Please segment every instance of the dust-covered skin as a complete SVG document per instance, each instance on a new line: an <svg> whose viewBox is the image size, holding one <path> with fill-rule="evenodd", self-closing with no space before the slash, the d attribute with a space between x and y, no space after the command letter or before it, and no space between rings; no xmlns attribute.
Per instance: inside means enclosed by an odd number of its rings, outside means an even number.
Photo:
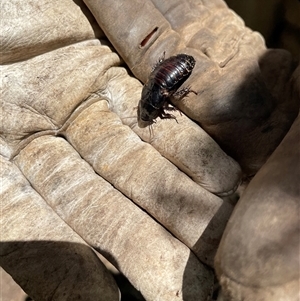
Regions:
<svg viewBox="0 0 300 301"><path fill-rule="evenodd" d="M215 261L215 267L223 289L223 301L256 300L262 300L295 301L299 300L299 279L300 275L299 264L299 228L300 190L298 185L300 174L300 144L299 140L300 132L300 118L299 115L294 124L282 142L251 182L237 205L225 231Z"/></svg>
<svg viewBox="0 0 300 301"><path fill-rule="evenodd" d="M298 112L299 80L289 53L279 50L267 51L261 36L244 27L243 23L222 1L153 3L149 1L126 1L110 3L86 0L87 8L82 1L13 1L4 0L2 4L1 69L1 132L0 143L1 165L1 247L1 264L34 300L120 300L119 291L114 281L91 249L98 251L111 261L148 300L207 300L212 293L214 258L222 235L233 208L219 197L228 195L235 191L242 177L256 172L283 138ZM197 64L187 82L199 95L191 94L176 105L184 114L173 112L177 120L158 120L151 129L137 126L137 108L144 82L158 58L165 52L167 57L179 53L186 53L194 56ZM222 260L217 270L222 281L229 264ZM273 293L282 294L282 287L277 280ZM240 268L244 256L237 256L236 268ZM228 285L223 281L225 289L235 290L235 283ZM294 263L295 251L290 250L290 260ZM250 299L252 293L251 288L244 288ZM294 176L291 172L290 185L295 185ZM242 243L250 235L245 229ZM274 257L263 253L264 260ZM224 243L220 252L227 252Z"/></svg>
<svg viewBox="0 0 300 301"><path fill-rule="evenodd" d="M238 161L247 176L255 174L278 145L290 127L298 113L299 101L296 96L290 94L292 82L290 80L296 66L292 56L285 50L268 50L261 35L244 26L243 20L230 11L224 2L219 0L209 2L193 1L172 1L167 3L159 1L137 1L130 15L118 16L118 22L111 22L115 15L108 13L121 9L130 12L131 2L126 2L121 5L90 0L85 1L90 8L105 33L137 78L145 84L153 66L163 52L168 57L182 52L194 57L197 62L192 74L185 84L192 87L198 95L191 94L182 101L174 99L174 104L213 137L226 152ZM141 28L133 34L129 34L126 20L135 19L135 28ZM139 44L151 33L153 33L145 46Z"/></svg>

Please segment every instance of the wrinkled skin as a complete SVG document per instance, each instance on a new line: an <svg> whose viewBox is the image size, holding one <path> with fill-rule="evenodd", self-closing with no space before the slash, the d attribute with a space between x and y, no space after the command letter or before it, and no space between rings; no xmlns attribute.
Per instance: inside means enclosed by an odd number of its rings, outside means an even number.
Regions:
<svg viewBox="0 0 300 301"><path fill-rule="evenodd" d="M281 50L267 50L261 36L245 27L242 21L219 0L209 1L118 1L33 1L5 0L2 5L1 78L1 233L0 264L34 300L120 300L119 292L116 284L93 250L100 252L116 266L143 295L146 300L207 300L212 293L214 268L221 283L223 300L297 300L299 237L299 192L297 180L299 174L298 119L293 123L299 113L299 69L288 52ZM196 66L187 82L198 93L174 103L184 114L173 112L178 120L158 120L151 129L138 127L136 108L140 99L142 88L157 60L165 52L167 57L180 53L191 54L196 60ZM233 206L224 198L234 192L242 179L251 177L257 172L231 215Z"/></svg>

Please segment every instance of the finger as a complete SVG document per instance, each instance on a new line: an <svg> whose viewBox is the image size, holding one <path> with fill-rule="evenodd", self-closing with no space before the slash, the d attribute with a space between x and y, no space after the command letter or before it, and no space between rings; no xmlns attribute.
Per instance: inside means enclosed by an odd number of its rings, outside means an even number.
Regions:
<svg viewBox="0 0 300 301"><path fill-rule="evenodd" d="M216 258L216 269L223 288L224 297L232 296L231 300L237 300L234 296L239 296L238 300L281 299L290 300L296 300L299 295L299 204L300 197L299 186L300 169L299 165L300 151L299 139L300 119L298 118L284 139L263 167L253 179L239 201L224 233Z"/></svg>
<svg viewBox="0 0 300 301"><path fill-rule="evenodd" d="M37 55L74 43L103 36L102 32L89 11L84 4L80 1L75 2L71 1L50 1L42 0L37 4L33 2L11 1L5 0L1 2L1 10L0 14L1 22L0 64L27 59Z"/></svg>
<svg viewBox="0 0 300 301"><path fill-rule="evenodd" d="M121 118L123 123L131 127L133 131L141 137L143 141L150 143L165 157L187 174L197 183L209 191L220 196L228 195L234 192L240 181L241 173L239 165L230 157L223 152L214 140L209 137L204 130L203 130L188 118L178 112L172 113L176 116L178 123L173 120L159 120L150 128L140 128L137 124L136 120L137 112L136 107L140 99L141 91L141 86L138 81L128 76L124 69L117 68L113 68L106 74L107 78L107 85L105 90L96 93L99 97L108 101L111 110L115 112Z"/></svg>
<svg viewBox="0 0 300 301"><path fill-rule="evenodd" d="M0 175L1 187L0 191L1 203L1 216L0 223L1 227L0 258L0 264L29 295L36 300L63 300L67 295L69 299L98 300L100 295L101 300L119 300L119 294L118 289L112 277L90 248L66 223L62 221L45 201L32 187L15 165L0 156Z"/></svg>
<svg viewBox="0 0 300 301"><path fill-rule="evenodd" d="M130 281L135 287L139 289L146 299L152 300L158 298L165 300L196 300L206 300L210 292L210 287L212 283L212 273L196 259L189 249L171 235L161 226L107 182L97 175L88 163L84 161L65 139L45 135L34 140L24 148L16 158L15 161L23 173L29 180L32 185L56 212L66 222L93 247L108 258ZM103 141L103 145L108 142Z"/></svg>
<svg viewBox="0 0 300 301"><path fill-rule="evenodd" d="M150 1L127 1L108 3L105 1L85 0L86 4L93 14L98 23L110 41L129 67L138 78L144 82L146 82L148 76L153 66L165 51L170 55L169 49L174 49L179 48L180 39L179 35L172 31L170 26L163 16ZM155 53L148 53L150 46L155 49ZM117 19L115 16L116 12L122 11L122 15L118 13Z"/></svg>

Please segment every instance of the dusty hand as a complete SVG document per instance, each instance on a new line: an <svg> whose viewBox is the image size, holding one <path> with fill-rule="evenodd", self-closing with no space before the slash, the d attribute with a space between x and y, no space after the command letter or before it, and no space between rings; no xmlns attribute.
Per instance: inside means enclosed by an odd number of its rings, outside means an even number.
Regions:
<svg viewBox="0 0 300 301"><path fill-rule="evenodd" d="M200 263L198 259L211 265L221 235L232 208L212 193L223 195L234 190L240 179L240 166L224 153L214 141L197 125L184 115L176 114L178 122L161 120L155 124L152 135L137 126L136 109L141 93L142 85L122 68L119 56L102 43L108 43L95 24L88 21L77 5L66 0L63 5L40 3L40 8L44 13L35 18L36 7L22 6L26 13L16 21L24 27L18 39L4 50L3 62L25 61L2 66L3 84L3 108L2 163L5 182L4 196L3 233L1 263L38 301L54 293L57 299L61 298L68 288L67 297L80 295L86 300L95 300L101 296L105 301L118 299L117 287L89 248L89 245L107 256L149 300L160 297L164 300L174 300L174 296L187 300L206 299L212 285L212 272ZM168 55L190 50L185 39L188 35L171 31L168 24L184 30L187 24L182 17L183 27L177 18L172 24L168 16L156 18L157 10L149 10L150 2L143 3L144 11L131 1L129 6L113 7L113 2L106 8L104 3L86 1L98 22L127 64L138 78L145 81L153 65L165 50ZM206 60L208 73L202 64L203 56L196 47L192 54L197 60L197 68L187 84L197 88L198 96L187 98L176 105L208 130L202 120L212 120L211 110L204 119L201 108L194 110L199 120L189 111L200 103L205 104L209 99L205 94L220 92L203 74L214 74L215 60ZM153 32L160 38L155 43L151 39L139 48L139 43L152 31L147 26L158 19L169 30ZM76 288L61 283L66 279L77 282ZM17 27L9 24L8 29L18 37ZM201 92L203 79L209 92ZM131 22L133 18L129 12L135 12L136 26ZM20 273L19 264L24 264L25 275ZM65 273L76 265L78 272ZM32 15L31 22L24 22L24 18ZM225 114L216 110L217 119ZM115 19L106 21L105 17L113 15ZM78 274L83 275L82 282L78 281ZM28 31L36 40L29 39ZM204 10L210 12L210 8L202 6ZM254 55L253 62L257 63L258 58ZM227 83L230 91L236 91ZM45 273L53 265L57 267ZM22 256L25 260L15 261ZM182 242L170 235L169 231ZM36 282L40 279L44 286ZM197 255L197 259L189 248Z"/></svg>
<svg viewBox="0 0 300 301"><path fill-rule="evenodd" d="M181 53L192 55L196 60L196 65L191 76L185 84L198 93L179 101L173 100L174 104L209 133L225 151L239 162L246 177L254 175L263 165L287 133L299 111L299 68L289 53L283 50L267 50L260 35L244 27L243 21L228 10L222 1L197 2L193 1L169 1L165 3L158 1L150 1L138 2L126 1L109 5L103 1L85 0L109 39L133 72L142 82L146 83L152 68L164 52L167 57ZM276 298L288 298L293 301L297 294L297 283L299 276L297 265L299 237L298 219L299 199L298 179L299 175L298 118L285 139L265 166L249 186L237 207L223 238L216 262L216 269L224 291L224 300L268 300ZM181 128L174 123L163 120L153 126L153 139L147 138L146 134L141 136L172 161L176 162L170 151L163 148L167 141L182 132ZM197 179L188 167L185 171L198 183ZM170 133L167 137L161 133ZM181 165L177 164L181 169L185 170Z"/></svg>
<svg viewBox="0 0 300 301"><path fill-rule="evenodd" d="M40 15L36 17L37 7L29 4L16 8L9 2L3 12L6 27L2 45L2 97L1 175L3 183L1 192L2 210L1 264L34 299L43 300L50 296L59 300L80 296L86 300L116 300L118 296L117 287L89 246L105 254L149 300L160 297L165 300L173 300L174 296L188 300L207 298L213 284L213 272L199 261L212 265L217 246L232 207L202 187L174 165L178 166L199 183L215 193L225 194L235 189L240 177L240 168L203 130L184 116L178 117L179 127L170 140L169 123L161 123L162 129L154 129L158 147L162 141L166 154L170 154L167 160L152 146L142 141L139 137L149 137L149 131L137 127L136 110L143 86L120 66L120 57L103 43L101 31L91 24L73 2L66 1L57 8L55 2L39 3ZM77 283L75 288L67 283ZM95 39L95 32L100 41Z"/></svg>

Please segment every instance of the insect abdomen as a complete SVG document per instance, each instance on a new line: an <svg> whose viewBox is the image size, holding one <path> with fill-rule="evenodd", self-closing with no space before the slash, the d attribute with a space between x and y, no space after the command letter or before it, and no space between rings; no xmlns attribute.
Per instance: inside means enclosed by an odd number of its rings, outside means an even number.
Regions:
<svg viewBox="0 0 300 301"><path fill-rule="evenodd" d="M171 57L167 59L157 66L153 72L152 76L151 76L155 83L156 84L165 89L169 92L177 90L182 84L190 75L195 65L195 59L191 56L183 54L179 54L179 55Z"/></svg>
<svg viewBox="0 0 300 301"><path fill-rule="evenodd" d="M172 118L176 120L175 116L166 112L169 109L168 104L170 101L170 97L176 94L182 98L192 92L198 94L188 87L177 91L179 88L187 79L191 74L196 62L193 57L185 54L180 54L164 60L160 59L159 61L142 90L142 96L138 106L138 120L142 126L142 122L146 122L153 123L157 117L164 119Z"/></svg>

